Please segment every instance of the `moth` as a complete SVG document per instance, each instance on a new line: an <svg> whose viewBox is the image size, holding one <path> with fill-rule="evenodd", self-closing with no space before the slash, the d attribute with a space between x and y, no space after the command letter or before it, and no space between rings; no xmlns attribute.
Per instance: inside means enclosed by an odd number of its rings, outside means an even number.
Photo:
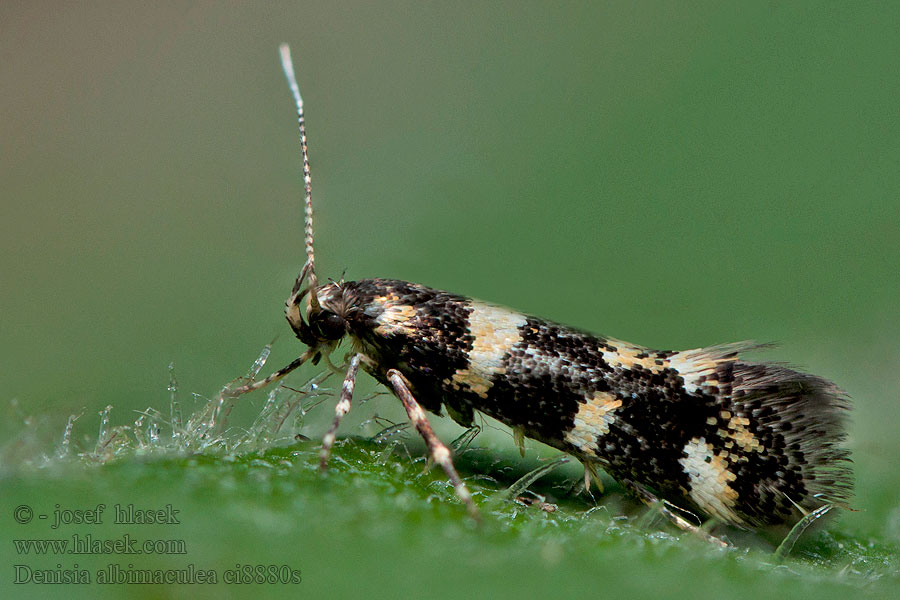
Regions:
<svg viewBox="0 0 900 600"><path fill-rule="evenodd" d="M849 397L825 379L776 364L745 361L740 355L755 346L745 342L679 351L655 350L586 332L494 305L410 282L388 279L319 282L315 268L311 183L303 105L287 45L280 46L283 69L295 99L299 124L305 195L305 262L286 302L286 319L307 350L290 364L266 377L227 392L234 397L276 382L307 361L317 364L346 340L351 348L333 423L322 441L321 464L324 469L341 420L350 409L354 386L360 367L398 396L410 420L425 441L432 461L441 466L470 513L477 517L477 506L453 465L451 453L433 432L425 412L440 414L443 407L458 424L471 426L476 412L490 416L523 435L570 454L585 465L586 477L599 467L647 502L659 503L680 527L696 529L679 514L682 510L744 529L790 524L826 505L846 502L852 487L844 423Z"/></svg>

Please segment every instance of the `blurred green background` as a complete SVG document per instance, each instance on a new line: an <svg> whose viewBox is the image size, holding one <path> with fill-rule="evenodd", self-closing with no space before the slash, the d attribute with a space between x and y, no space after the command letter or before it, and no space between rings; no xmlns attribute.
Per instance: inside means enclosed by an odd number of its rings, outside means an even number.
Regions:
<svg viewBox="0 0 900 600"><path fill-rule="evenodd" d="M0 357L3 404L18 402L4 418L2 444L14 439L29 414L58 442L68 414L80 414L75 439L96 435L100 409L113 404L113 422L130 423L136 409L168 407L168 364L174 362L181 390L208 397L246 370L262 346L278 335L266 373L299 354L281 309L302 261L300 160L293 105L277 61L277 43L290 42L307 112L321 276L396 277L458 292L643 345L677 349L747 339L781 343L768 356L834 379L855 401L850 440L857 472L856 512L842 515L838 529L859 543L900 543L900 401L900 77L900 4L593 2L554 6L544 3L118 3L3 2L0 6L0 224ZM633 571L617 562L623 548L579 536L554 541L564 550L538 551L542 538L510 541L469 531L452 505L422 526L421 539L404 537L422 524L404 521L380 539L361 504L356 530L328 525L328 496L303 508L316 524L270 544L236 515L254 503L207 506L203 488L185 490L181 471L173 490L158 473L128 493L193 508L190 542L209 530L223 547L276 548L305 570L298 594L354 592L346 577L383 583L359 586L359 595L404 594L424 586L434 593L505 593L576 588L599 594L613 579L625 594L695 585L707 570L720 569L710 592L772 593L771 582L733 562L696 563L689 552L639 550ZM0 531L21 534L7 507L41 498L96 504L130 481L127 475L70 473L52 482L19 473L4 478ZM320 436L332 410L326 406L310 416L309 436ZM829 592L803 579L784 593ZM455 546L440 535L445 518L457 523ZM437 431L450 440L461 431L444 419ZM251 419L263 399L254 398L242 417ZM187 598L198 589L172 589L166 593ZM2 586L11 571L4 558Z"/></svg>

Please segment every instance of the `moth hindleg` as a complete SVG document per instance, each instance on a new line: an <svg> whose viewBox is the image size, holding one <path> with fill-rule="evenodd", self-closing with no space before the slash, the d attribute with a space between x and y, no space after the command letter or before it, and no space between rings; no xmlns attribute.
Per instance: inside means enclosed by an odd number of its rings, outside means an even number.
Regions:
<svg viewBox="0 0 900 600"><path fill-rule="evenodd" d="M684 531L694 534L704 540L720 547L729 547L728 543L693 524L672 509L682 510L666 500L662 500L658 498L646 488L642 485L630 480L622 480L623 484L635 492L646 505L659 509L675 526Z"/></svg>
<svg viewBox="0 0 900 600"><path fill-rule="evenodd" d="M591 481L595 484L601 495L604 491L604 487L599 475L594 464L585 460L583 463L584 469L584 480L585 492L590 496Z"/></svg>

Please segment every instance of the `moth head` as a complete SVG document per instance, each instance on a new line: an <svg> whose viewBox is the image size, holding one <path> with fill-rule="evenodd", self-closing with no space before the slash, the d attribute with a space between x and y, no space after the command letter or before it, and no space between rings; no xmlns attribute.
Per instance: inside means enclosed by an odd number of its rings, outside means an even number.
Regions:
<svg viewBox="0 0 900 600"><path fill-rule="evenodd" d="M343 315L342 290L339 283L333 282L318 287L304 286L300 277L286 303L285 314L291 327L299 339L310 348L321 349L324 354L328 354L347 333L348 325Z"/></svg>

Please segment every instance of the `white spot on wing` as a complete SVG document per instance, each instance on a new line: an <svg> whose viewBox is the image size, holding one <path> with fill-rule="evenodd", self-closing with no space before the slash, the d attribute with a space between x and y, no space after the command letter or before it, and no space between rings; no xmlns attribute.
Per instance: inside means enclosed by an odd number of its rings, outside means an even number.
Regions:
<svg viewBox="0 0 900 600"><path fill-rule="evenodd" d="M473 347L469 354L469 367L457 371L448 383L458 390L465 387L482 397L486 397L494 376L505 371L502 365L504 356L521 340L521 328L526 322L526 316L504 308L478 302L473 302L471 306L472 311L468 319L468 331L474 336Z"/></svg>
<svg viewBox="0 0 900 600"><path fill-rule="evenodd" d="M615 420L614 411L622 406L622 401L609 392L597 392L584 403L579 405L579 409L574 418L572 429L566 432L564 439L586 453L596 457L597 438L608 433L610 426Z"/></svg>
<svg viewBox="0 0 900 600"><path fill-rule="evenodd" d="M685 390L692 394L702 392L706 388L718 387L721 383L718 379L718 372L725 364L736 360L737 355L741 352L753 349L753 345L747 341L737 343L720 345L677 352L668 358L668 366L676 370L683 377Z"/></svg>
<svg viewBox="0 0 900 600"><path fill-rule="evenodd" d="M679 461L690 480L689 495L694 502L707 513L722 520L739 523L744 522L732 509L739 494L728 484L736 479L736 475L728 469L728 462L715 453L713 448L702 437L693 439L685 445L684 456Z"/></svg>
<svg viewBox="0 0 900 600"><path fill-rule="evenodd" d="M382 309L375 320L377 324L374 331L385 336L406 335L411 335L415 330L414 320L417 315L417 311L415 307L402 303L395 297L378 297L373 302L371 306Z"/></svg>
<svg viewBox="0 0 900 600"><path fill-rule="evenodd" d="M606 363L615 368L634 369L637 365L653 373L657 373L662 371L667 366L665 361L661 361L663 364L656 364L656 358L649 355L651 351L646 348L633 345L623 341L610 338L606 342L617 349L615 352L609 350L605 348L602 351L603 358Z"/></svg>

